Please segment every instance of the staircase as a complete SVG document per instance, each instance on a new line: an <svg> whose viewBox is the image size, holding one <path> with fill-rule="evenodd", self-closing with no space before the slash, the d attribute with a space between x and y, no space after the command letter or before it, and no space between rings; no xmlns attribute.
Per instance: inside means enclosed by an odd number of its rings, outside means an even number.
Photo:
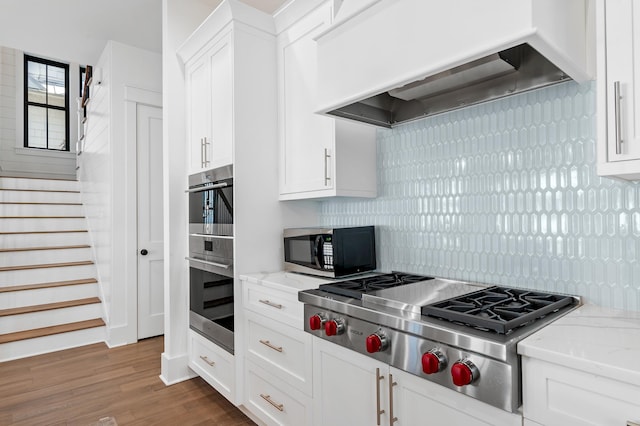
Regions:
<svg viewBox="0 0 640 426"><path fill-rule="evenodd" d="M0 362L105 341L106 331L96 275L78 188L77 181L28 178L0 177Z"/></svg>

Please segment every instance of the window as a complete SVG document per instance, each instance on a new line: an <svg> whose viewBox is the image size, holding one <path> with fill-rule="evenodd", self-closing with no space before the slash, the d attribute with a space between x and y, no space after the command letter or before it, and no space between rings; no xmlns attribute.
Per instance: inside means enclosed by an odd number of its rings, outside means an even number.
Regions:
<svg viewBox="0 0 640 426"><path fill-rule="evenodd" d="M65 64L25 55L24 64L24 76L25 108L24 115L25 119L24 128L25 137L24 142L24 147L64 151L69 151L69 71L69 66Z"/></svg>

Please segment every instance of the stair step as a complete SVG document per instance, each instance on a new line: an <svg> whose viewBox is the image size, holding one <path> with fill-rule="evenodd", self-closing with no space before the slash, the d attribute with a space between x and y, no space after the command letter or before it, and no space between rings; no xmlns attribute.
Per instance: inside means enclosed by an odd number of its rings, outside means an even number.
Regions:
<svg viewBox="0 0 640 426"><path fill-rule="evenodd" d="M54 203L80 203L80 192L78 191L69 192L49 191L34 191L12 190L6 190L0 189L0 201L5 202L31 202Z"/></svg>
<svg viewBox="0 0 640 426"><path fill-rule="evenodd" d="M77 347L98 343L102 343L106 341L106 326L102 326L97 322L95 327L89 328L32 338L27 338L24 340L19 340L6 343L0 345L0 362L8 361L67 349Z"/></svg>
<svg viewBox="0 0 640 426"><path fill-rule="evenodd" d="M52 303L20 307L0 310L0 317L46 311L56 309L60 309L78 306L88 305L102 302L97 296L89 298Z"/></svg>
<svg viewBox="0 0 640 426"><path fill-rule="evenodd" d="M21 202L0 202L0 212L2 216L23 217L40 217L44 215L60 217L79 216L83 216L83 207L81 203L45 203L35 202L31 203Z"/></svg>
<svg viewBox="0 0 640 426"><path fill-rule="evenodd" d="M0 217L0 233L11 232L28 232L51 231L60 231L81 229L85 228L85 218L80 216L44 217L37 216L33 217Z"/></svg>
<svg viewBox="0 0 640 426"><path fill-rule="evenodd" d="M25 248L37 246L52 246L65 245L69 246L82 245L88 245L90 242L88 232L84 231L65 231L30 233L0 233L0 247L4 249L19 248Z"/></svg>
<svg viewBox="0 0 640 426"><path fill-rule="evenodd" d="M92 328L105 326L104 321L100 318L97 318L88 320L52 326L0 335L0 344L35 338L70 332Z"/></svg>
<svg viewBox="0 0 640 426"><path fill-rule="evenodd" d="M49 282L33 284L10 286L4 288L0 287L0 293L4 293L20 291L24 291L58 287L78 285L87 284L94 284L98 282L95 278L87 278L83 279L69 280L63 281Z"/></svg>
<svg viewBox="0 0 640 426"><path fill-rule="evenodd" d="M77 191L79 187L79 182L74 180L54 179L49 179L27 178L2 176L0 178L0 189L11 190L26 190L49 191Z"/></svg>
<svg viewBox="0 0 640 426"><path fill-rule="evenodd" d="M92 246L84 244L85 245L79 245L57 246L52 246L32 247L28 247L10 248L0 249L0 253L20 252L29 251L57 250L70 249L78 249L89 248Z"/></svg>
<svg viewBox="0 0 640 426"><path fill-rule="evenodd" d="M14 235L35 234L49 234L72 233L78 233L82 232L85 233L89 231L78 228L77 230L61 230L39 231L18 231L0 232L0 236L5 235Z"/></svg>
<svg viewBox="0 0 640 426"><path fill-rule="evenodd" d="M89 261L78 264L74 262L70 265L62 266L58 264L51 267L44 267L32 269L18 269L12 268L8 271L0 271L0 288L3 288L18 285L25 285L36 284L46 282L75 280L87 277L96 277L97 272L95 264Z"/></svg>
<svg viewBox="0 0 640 426"><path fill-rule="evenodd" d="M19 249L12 248L6 249L0 249L0 263L3 267L20 266L32 263L35 261L39 264L44 264L67 263L72 262L85 261L92 258L90 246L55 247L49 249L45 247L41 248L36 247L35 250Z"/></svg>
<svg viewBox="0 0 640 426"><path fill-rule="evenodd" d="M28 192L50 192L71 193L80 193L80 191L76 190L53 189L31 189L9 188L0 188L0 191L7 191Z"/></svg>
<svg viewBox="0 0 640 426"><path fill-rule="evenodd" d="M57 263L44 264L24 265L4 267L0 267L0 272L9 271L25 270L34 269L53 268L57 268L71 266L94 265L93 261L88 260L86 261L69 262Z"/></svg>

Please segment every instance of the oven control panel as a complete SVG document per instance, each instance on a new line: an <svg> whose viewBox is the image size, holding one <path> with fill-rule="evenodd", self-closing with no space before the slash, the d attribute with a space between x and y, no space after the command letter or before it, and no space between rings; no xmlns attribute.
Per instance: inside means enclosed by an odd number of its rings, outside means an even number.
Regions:
<svg viewBox="0 0 640 426"><path fill-rule="evenodd" d="M472 397L507 411L515 411L521 404L518 392L513 393L511 389L519 389L519 372L508 364L474 352L464 350L419 336L385 327L343 314L325 310L305 304L305 331L318 337L376 359L397 368ZM511 398L515 393L517 400ZM510 390L506 393L505 386Z"/></svg>

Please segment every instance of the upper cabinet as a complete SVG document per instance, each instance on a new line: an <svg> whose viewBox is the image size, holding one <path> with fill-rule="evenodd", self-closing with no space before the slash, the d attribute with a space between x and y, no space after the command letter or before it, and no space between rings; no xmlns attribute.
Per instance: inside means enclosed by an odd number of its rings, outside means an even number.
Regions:
<svg viewBox="0 0 640 426"><path fill-rule="evenodd" d="M598 107L598 174L602 176L612 176L630 180L640 179L640 111L635 108L640 98L640 4L631 0L596 0L597 36L597 60L598 76L597 85Z"/></svg>
<svg viewBox="0 0 640 426"><path fill-rule="evenodd" d="M189 155L188 169L190 174L233 163L232 134L231 130L232 122L231 110L232 100L232 44L233 40L231 32L227 31L210 41L205 48L202 54L188 60L185 65L186 107L187 120L186 124Z"/></svg>
<svg viewBox="0 0 640 426"><path fill-rule="evenodd" d="M341 196L376 197L376 131L373 127L342 121L316 114L317 100L317 69L315 36L328 28L332 21L333 11L333 1L323 2L315 1L317 8L297 19L290 17L301 12L290 10L300 6L302 2L293 2L276 16L276 21L283 23L284 28L277 36L279 133L280 147L280 200Z"/></svg>

